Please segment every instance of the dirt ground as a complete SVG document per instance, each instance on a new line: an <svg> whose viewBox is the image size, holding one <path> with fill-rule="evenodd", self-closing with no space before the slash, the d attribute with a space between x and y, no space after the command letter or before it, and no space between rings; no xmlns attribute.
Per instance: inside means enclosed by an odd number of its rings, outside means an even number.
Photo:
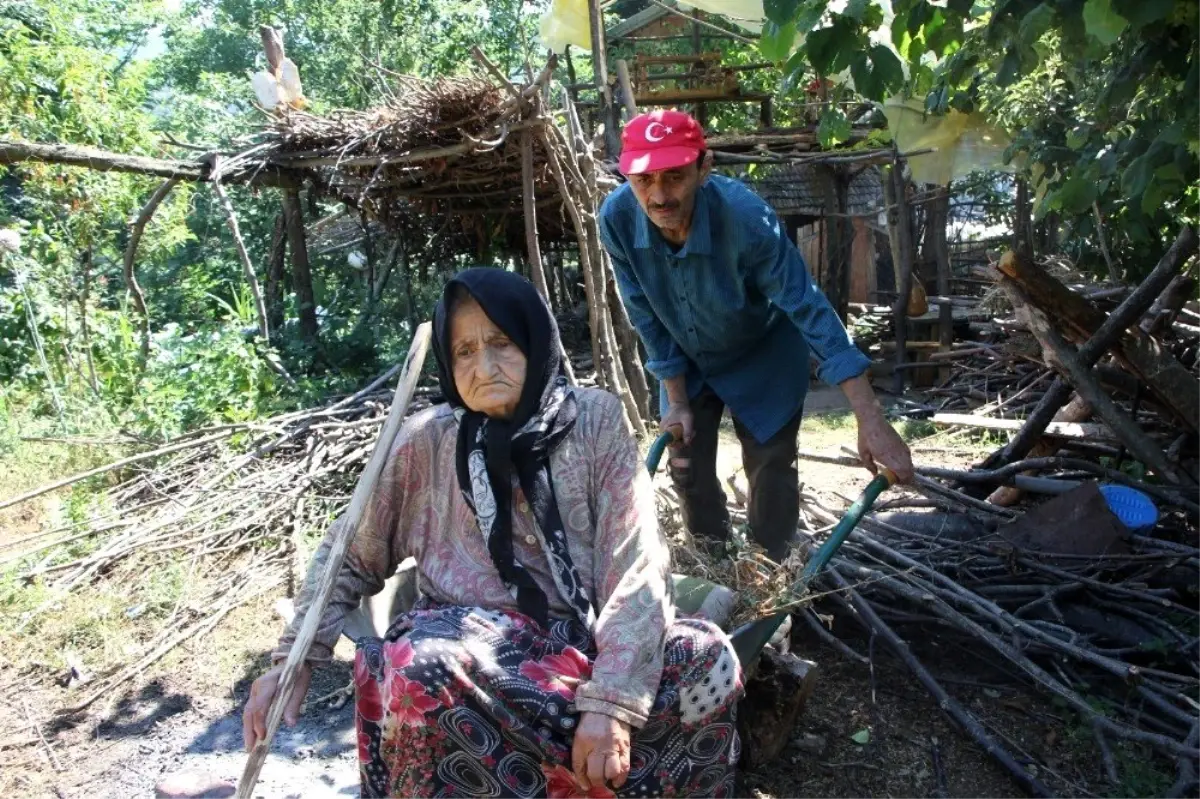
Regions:
<svg viewBox="0 0 1200 799"><path fill-rule="evenodd" d="M263 671L282 624L272 605L285 594L283 587L231 613L209 636L188 642L130 682L125 690L70 718L52 713L83 693L46 679L47 664L22 662L14 653L0 653L0 765L0 796L119 798L152 796L158 780L188 770L236 783L244 764L240 712L252 680ZM1022 792L982 749L958 732L907 669L882 648L853 638L853 630L835 630L871 660L870 666L852 662L819 642L803 625L795 625L793 651L819 664L819 685L780 759L742 777L743 792L754 797L815 796L1016 796ZM937 640L916 643L922 658L954 696L980 715L994 735L1063 795L1151 795L1159 788L1154 772L1143 773L1134 759L1121 757L1131 781L1121 786L1103 786L1089 735L1081 735L1074 721L1041 699L1012 690L1010 681L973 653L940 649ZM280 732L254 794L265 798L358 796L352 704L326 698L349 684L351 645L343 639L336 663L316 675L300 725ZM824 495L856 496L868 479L862 470L802 462L801 480ZM801 447L826 450L853 441L853 426L837 415L804 422ZM721 470L735 477L740 461L731 429L722 440ZM970 450L953 453L934 447L939 462L967 462ZM836 410L837 395L810 402L810 411ZM19 531L28 533L30 521L22 518Z"/></svg>

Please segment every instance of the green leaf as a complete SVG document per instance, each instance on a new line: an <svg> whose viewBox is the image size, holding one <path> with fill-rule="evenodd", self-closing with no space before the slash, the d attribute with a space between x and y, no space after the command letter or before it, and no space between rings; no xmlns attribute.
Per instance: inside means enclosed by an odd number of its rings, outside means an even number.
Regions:
<svg viewBox="0 0 1200 799"><path fill-rule="evenodd" d="M1169 16L1175 8L1175 0L1114 0L1115 11L1130 22L1131 28L1135 31Z"/></svg>
<svg viewBox="0 0 1200 799"><path fill-rule="evenodd" d="M1050 204L1069 213L1078 214L1090 209L1096 197L1096 185L1094 180L1083 176L1073 176L1053 192Z"/></svg>
<svg viewBox="0 0 1200 799"><path fill-rule="evenodd" d="M1065 141L1068 148L1078 151L1088 142L1088 129L1081 125L1073 128L1067 132Z"/></svg>
<svg viewBox="0 0 1200 799"><path fill-rule="evenodd" d="M790 23L780 26L769 20L764 22L761 37L759 41L759 50L765 59L775 62L782 61L788 58L796 37L796 29L794 23Z"/></svg>
<svg viewBox="0 0 1200 799"><path fill-rule="evenodd" d="M1005 56L996 75L995 80L996 84L1000 87L1006 87L1012 84L1016 79L1020 70L1020 57L1015 49L1010 49Z"/></svg>
<svg viewBox="0 0 1200 799"><path fill-rule="evenodd" d="M830 107L823 112L818 128L818 137L823 148L832 148L849 138L852 132L851 122L841 110L836 107Z"/></svg>
<svg viewBox="0 0 1200 799"><path fill-rule="evenodd" d="M1048 31L1053 21L1054 11L1047 3L1042 3L1025 15L1020 24L1019 37L1023 46L1030 47Z"/></svg>
<svg viewBox="0 0 1200 799"><path fill-rule="evenodd" d="M869 729L865 728L850 736L852 741L859 745L864 746L870 742L870 733Z"/></svg>
<svg viewBox="0 0 1200 799"><path fill-rule="evenodd" d="M1123 173L1121 177L1121 191L1125 197L1132 200L1143 195L1153 177L1154 163L1148 153L1135 159Z"/></svg>
<svg viewBox="0 0 1200 799"><path fill-rule="evenodd" d="M763 9L768 20L780 26L793 22L802 0L764 0Z"/></svg>
<svg viewBox="0 0 1200 799"><path fill-rule="evenodd" d="M934 7L924 2L922 2L912 8L905 23L906 30L911 34L915 36L922 27L933 17L934 11Z"/></svg>
<svg viewBox="0 0 1200 799"><path fill-rule="evenodd" d="M849 0L845 9L845 14L859 22L863 22L864 16L870 7L874 5L873 0Z"/></svg>
<svg viewBox="0 0 1200 799"><path fill-rule="evenodd" d="M1083 11L1083 19L1088 34L1105 46L1111 46L1129 24L1127 20L1115 11L1112 6L1112 0L1086 0Z"/></svg>
<svg viewBox="0 0 1200 799"><path fill-rule="evenodd" d="M896 92L903 86L904 80L903 66L895 53L882 44L876 44L869 51L876 83L879 90L879 95L872 99L881 99L885 96Z"/></svg>
<svg viewBox="0 0 1200 799"><path fill-rule="evenodd" d="M832 26L815 30L809 33L805 41L805 49L810 63L818 74L823 75L835 74L848 67L855 56L861 56L861 50L853 27L844 17L838 16Z"/></svg>
<svg viewBox="0 0 1200 799"><path fill-rule="evenodd" d="M786 94L794 89L803 79L807 70L806 52L801 48L789 58L783 69L784 79L781 85L781 91Z"/></svg>
<svg viewBox="0 0 1200 799"><path fill-rule="evenodd" d="M822 20L826 12L827 6L826 0L809 0L803 6L796 21L796 27L797 31L806 34L813 30Z"/></svg>
<svg viewBox="0 0 1200 799"><path fill-rule="evenodd" d="M974 0L948 0L947 6L950 10L963 17L967 17L971 15L972 8L974 4Z"/></svg>

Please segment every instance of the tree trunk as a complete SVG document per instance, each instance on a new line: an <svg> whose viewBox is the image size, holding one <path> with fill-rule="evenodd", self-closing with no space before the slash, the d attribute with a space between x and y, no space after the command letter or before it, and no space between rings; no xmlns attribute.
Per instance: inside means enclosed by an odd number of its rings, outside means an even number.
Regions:
<svg viewBox="0 0 1200 799"><path fill-rule="evenodd" d="M316 315L316 306L304 227L304 222L299 189L286 189L283 194L283 199L288 243L291 254L294 287L301 334L306 343L314 349L319 346L319 327Z"/></svg>

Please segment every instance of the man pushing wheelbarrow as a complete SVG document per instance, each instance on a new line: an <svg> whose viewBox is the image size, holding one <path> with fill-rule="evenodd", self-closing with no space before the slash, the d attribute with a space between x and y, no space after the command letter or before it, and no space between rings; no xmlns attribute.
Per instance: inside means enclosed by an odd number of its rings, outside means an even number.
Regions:
<svg viewBox="0 0 1200 799"><path fill-rule="evenodd" d="M667 465L680 497L684 522L694 537L721 542L730 538L731 525L716 467L719 423L726 407L730 410L749 482L748 517L751 536L775 562L782 562L795 538L799 517L797 439L809 377L809 356L817 359L822 380L843 390L857 419L859 459L873 472L886 465L901 483L912 480L912 459L907 445L886 421L866 375L870 360L858 350L769 205L741 182L711 173L712 159L699 124L686 112L658 111L634 118L624 129L620 168L629 181L611 194L600 209L600 235L613 263L617 284L630 318L647 351L647 368L660 380L661 427L680 433Z"/></svg>

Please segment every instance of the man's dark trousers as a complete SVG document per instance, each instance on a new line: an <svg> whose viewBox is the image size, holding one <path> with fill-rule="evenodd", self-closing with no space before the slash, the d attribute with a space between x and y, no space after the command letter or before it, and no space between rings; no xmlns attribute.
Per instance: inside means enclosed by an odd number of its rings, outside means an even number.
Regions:
<svg viewBox="0 0 1200 799"><path fill-rule="evenodd" d="M743 464L749 482L748 519L752 537L777 562L785 557L796 535L799 515L799 482L797 464L797 441L802 415L802 409L765 443L759 443L737 418L733 417L734 427L742 448ZM722 541L729 538L730 520L726 506L726 497L717 474L717 454L720 422L726 405L709 386L690 402L694 420L694 436L690 445L677 447L670 452L670 472L681 501L684 521L693 536ZM678 461L687 462L685 468Z"/></svg>

